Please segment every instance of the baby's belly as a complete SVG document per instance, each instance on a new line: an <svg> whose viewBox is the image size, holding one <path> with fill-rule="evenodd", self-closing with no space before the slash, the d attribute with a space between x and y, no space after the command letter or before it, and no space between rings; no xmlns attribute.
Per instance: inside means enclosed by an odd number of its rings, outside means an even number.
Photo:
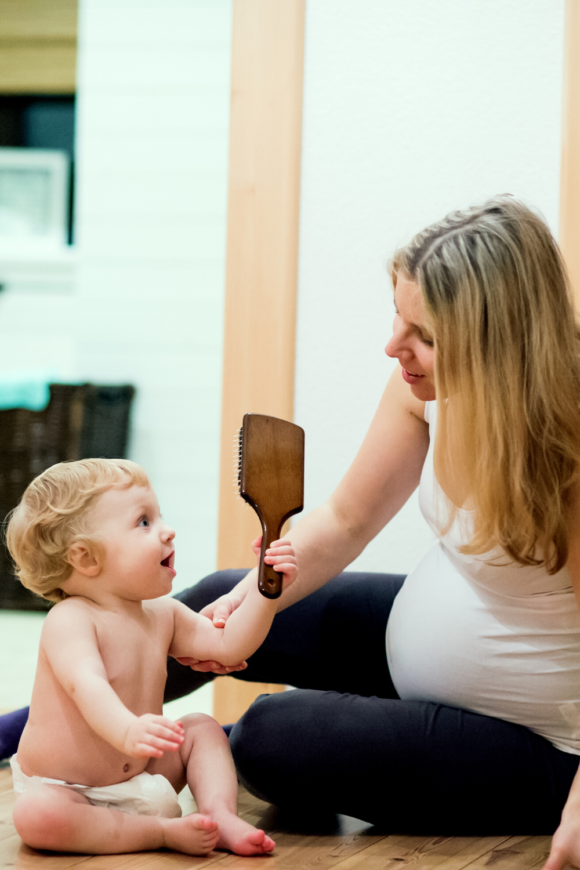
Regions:
<svg viewBox="0 0 580 870"><path fill-rule="evenodd" d="M113 747L81 723L77 729L69 721L53 723L62 727L49 730L29 720L24 731L18 747L17 757L24 773L29 776L40 776L75 784L98 787L127 780L145 770L149 759L128 756Z"/></svg>
<svg viewBox="0 0 580 870"><path fill-rule="evenodd" d="M85 720L78 707L58 682L44 661L40 657L31 702L30 715L18 747L17 757L24 773L88 786L102 786L127 780L145 770L149 759L129 756L113 746L95 732ZM156 679L152 675L153 691L150 686L138 686L144 699L145 710L161 714L162 708L162 685L157 691L158 698L154 698ZM139 715L143 711L132 705L135 713Z"/></svg>
<svg viewBox="0 0 580 870"><path fill-rule="evenodd" d="M562 749L580 753L580 618L573 593L567 592L519 597L501 596L479 587L467 580L449 560L443 547L438 543L408 577L394 603L387 629L387 655L394 684L401 698L448 704L525 725L546 737Z"/></svg>

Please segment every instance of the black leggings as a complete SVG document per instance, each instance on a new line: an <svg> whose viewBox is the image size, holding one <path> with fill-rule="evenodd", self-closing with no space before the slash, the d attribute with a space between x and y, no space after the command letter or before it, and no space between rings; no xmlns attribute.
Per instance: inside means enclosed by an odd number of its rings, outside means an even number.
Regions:
<svg viewBox="0 0 580 870"><path fill-rule="evenodd" d="M400 700L390 678L385 651L385 629L393 601L405 578L399 575L342 573L319 590L278 615L263 646L249 659L248 669L236 676L241 680L287 684L297 687L296 691L260 696L235 726L231 735L231 746L240 778L251 792L278 806L347 814L379 825L390 832L448 835L551 834L556 828L578 765L578 757L561 751L525 727L441 704ZM176 597L196 611L232 588L247 572L225 571L211 575ZM213 677L198 674L170 659L166 699L179 698Z"/></svg>

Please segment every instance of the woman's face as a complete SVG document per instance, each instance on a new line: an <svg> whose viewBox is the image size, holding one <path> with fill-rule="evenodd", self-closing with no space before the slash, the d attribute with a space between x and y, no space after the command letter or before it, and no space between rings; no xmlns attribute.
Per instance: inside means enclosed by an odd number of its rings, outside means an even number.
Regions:
<svg viewBox="0 0 580 870"><path fill-rule="evenodd" d="M385 349L387 355L398 360L402 368L403 379L408 383L414 396L423 401L431 401L435 399L434 365L434 347L432 337L427 326L423 296L418 284L398 274L395 291L395 302L396 314L393 325L393 334Z"/></svg>

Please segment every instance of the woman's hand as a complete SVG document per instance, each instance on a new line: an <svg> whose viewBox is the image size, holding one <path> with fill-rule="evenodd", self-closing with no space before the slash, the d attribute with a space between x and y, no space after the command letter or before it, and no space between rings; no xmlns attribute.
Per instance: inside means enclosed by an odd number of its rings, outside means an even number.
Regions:
<svg viewBox="0 0 580 870"><path fill-rule="evenodd" d="M580 815L576 816L565 812L561 823L554 835L552 841L550 855L542 870L566 870L574 868L580 868Z"/></svg>
<svg viewBox="0 0 580 870"><path fill-rule="evenodd" d="M567 825L561 824L555 833L552 842L551 850L548 860L544 865L542 870L569 870L580 867L580 824L572 825Z"/></svg>
<svg viewBox="0 0 580 870"><path fill-rule="evenodd" d="M230 593L222 596L202 609L199 614L210 619L215 627L219 628L223 628L228 618L240 605L244 599L245 594L239 594L234 590Z"/></svg>
<svg viewBox="0 0 580 870"><path fill-rule="evenodd" d="M203 661L188 657L175 657L180 664L191 667L194 670L200 672L211 672L217 675L227 675L237 671L243 670L247 668L247 662L245 661L233 666L224 666L220 663L215 661Z"/></svg>

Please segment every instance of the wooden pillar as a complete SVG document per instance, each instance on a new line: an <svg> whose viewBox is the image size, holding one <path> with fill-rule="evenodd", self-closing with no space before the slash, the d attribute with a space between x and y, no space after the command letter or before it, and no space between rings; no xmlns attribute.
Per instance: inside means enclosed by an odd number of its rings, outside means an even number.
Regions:
<svg viewBox="0 0 580 870"><path fill-rule="evenodd" d="M580 311L580 0L566 0L565 23L564 72L563 97L563 121L559 239L576 297L578 310Z"/></svg>
<svg viewBox="0 0 580 870"><path fill-rule="evenodd" d="M254 512L236 497L233 479L232 444L245 412L263 413L291 420L293 416L301 138L304 25L304 0L233 0L232 76L223 376L218 549L218 568L253 568L254 558L249 544L261 531ZM243 683L232 678L219 678L214 685L214 716L222 723L236 721L258 694L268 691L279 691L282 687Z"/></svg>

